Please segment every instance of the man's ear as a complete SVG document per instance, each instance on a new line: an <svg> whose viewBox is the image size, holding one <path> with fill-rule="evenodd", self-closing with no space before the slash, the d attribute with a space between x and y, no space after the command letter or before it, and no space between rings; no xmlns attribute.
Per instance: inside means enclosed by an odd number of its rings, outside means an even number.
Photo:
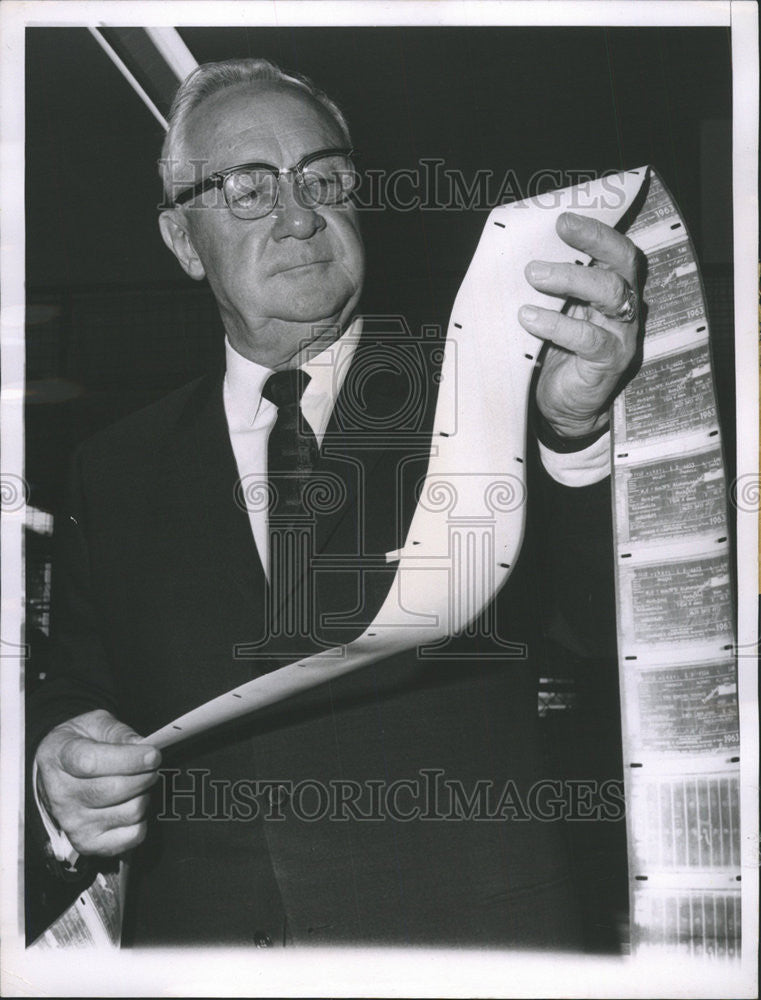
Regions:
<svg viewBox="0 0 761 1000"><path fill-rule="evenodd" d="M159 226L162 237L166 245L174 254L184 271L193 279L200 280L205 277L205 269L195 249L187 229L187 223L182 213L177 209L170 209L161 213L159 217Z"/></svg>

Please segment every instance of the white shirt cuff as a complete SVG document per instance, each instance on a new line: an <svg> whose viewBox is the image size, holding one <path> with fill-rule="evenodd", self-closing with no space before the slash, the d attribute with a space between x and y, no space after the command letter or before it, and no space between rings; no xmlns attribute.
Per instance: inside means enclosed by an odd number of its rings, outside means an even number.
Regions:
<svg viewBox="0 0 761 1000"><path fill-rule="evenodd" d="M539 448L542 464L551 477L562 485L573 487L589 486L601 481L609 475L611 466L610 453L610 430L585 449L576 452L564 453L554 452L539 441Z"/></svg>
<svg viewBox="0 0 761 1000"><path fill-rule="evenodd" d="M45 830L49 839L53 854L56 860L65 864L70 870L74 869L79 858L79 854L72 846L66 835L57 825L43 804L39 794L38 783L38 765L35 758L32 774L32 786L34 799Z"/></svg>

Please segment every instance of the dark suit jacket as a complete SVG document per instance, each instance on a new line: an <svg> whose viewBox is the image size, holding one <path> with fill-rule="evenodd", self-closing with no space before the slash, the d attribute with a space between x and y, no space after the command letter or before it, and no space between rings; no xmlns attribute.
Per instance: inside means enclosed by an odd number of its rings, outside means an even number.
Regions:
<svg viewBox="0 0 761 1000"><path fill-rule="evenodd" d="M495 821L452 806L451 791L436 804L440 818L321 816L316 783L355 782L364 791L360 810L366 815L370 782L381 788L429 769L461 785L467 798L488 781L492 806L510 782L525 803L530 787L546 777L536 733L536 662L549 612L586 641L593 641L601 600L609 611L609 570L598 569L610 544L607 484L574 491L551 482L533 459L530 477L530 525L521 558L481 635L447 642L434 656L405 655L388 659L165 753L166 777L157 786L149 838L134 858L125 932L127 943L418 943L576 946L578 926L567 860L557 825L516 813ZM221 372L200 379L101 433L80 448L74 462L67 511L58 518L54 584L55 655L48 678L30 701L29 750L57 723L96 706L105 708L146 734L202 702L279 665L282 658L263 630L266 583L244 510L236 501L237 472L223 411ZM382 556L402 544L425 468L436 389L436 353L421 341L392 347L369 328L362 339L326 434L319 469L341 478L344 501L315 520L318 600L321 613L345 618L320 629L325 644L351 640L378 609L393 574ZM254 779L289 782L291 787L259 796L237 812L207 782L235 785L239 807ZM403 812L421 800L409 786L395 800ZM517 659L510 643L526 645L530 656ZM196 796L166 796L193 787ZM266 815L275 803L284 819Z"/></svg>

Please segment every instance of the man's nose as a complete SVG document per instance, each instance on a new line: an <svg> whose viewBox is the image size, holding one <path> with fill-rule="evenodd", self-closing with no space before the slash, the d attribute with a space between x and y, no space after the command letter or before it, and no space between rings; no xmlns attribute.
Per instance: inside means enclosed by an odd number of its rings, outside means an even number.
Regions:
<svg viewBox="0 0 761 1000"><path fill-rule="evenodd" d="M272 213L273 223L273 234L276 239L291 237L298 239L308 239L326 226L326 220L316 209L305 204L295 183L290 178L280 180L278 201Z"/></svg>

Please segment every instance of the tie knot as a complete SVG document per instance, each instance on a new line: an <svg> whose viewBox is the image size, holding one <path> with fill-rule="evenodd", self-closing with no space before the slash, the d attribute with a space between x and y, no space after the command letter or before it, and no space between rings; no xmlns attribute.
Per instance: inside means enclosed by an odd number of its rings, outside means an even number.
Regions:
<svg viewBox="0 0 761 1000"><path fill-rule="evenodd" d="M297 404L310 381L310 376L300 369L289 369L274 372L266 381L262 390L262 396L278 407Z"/></svg>

